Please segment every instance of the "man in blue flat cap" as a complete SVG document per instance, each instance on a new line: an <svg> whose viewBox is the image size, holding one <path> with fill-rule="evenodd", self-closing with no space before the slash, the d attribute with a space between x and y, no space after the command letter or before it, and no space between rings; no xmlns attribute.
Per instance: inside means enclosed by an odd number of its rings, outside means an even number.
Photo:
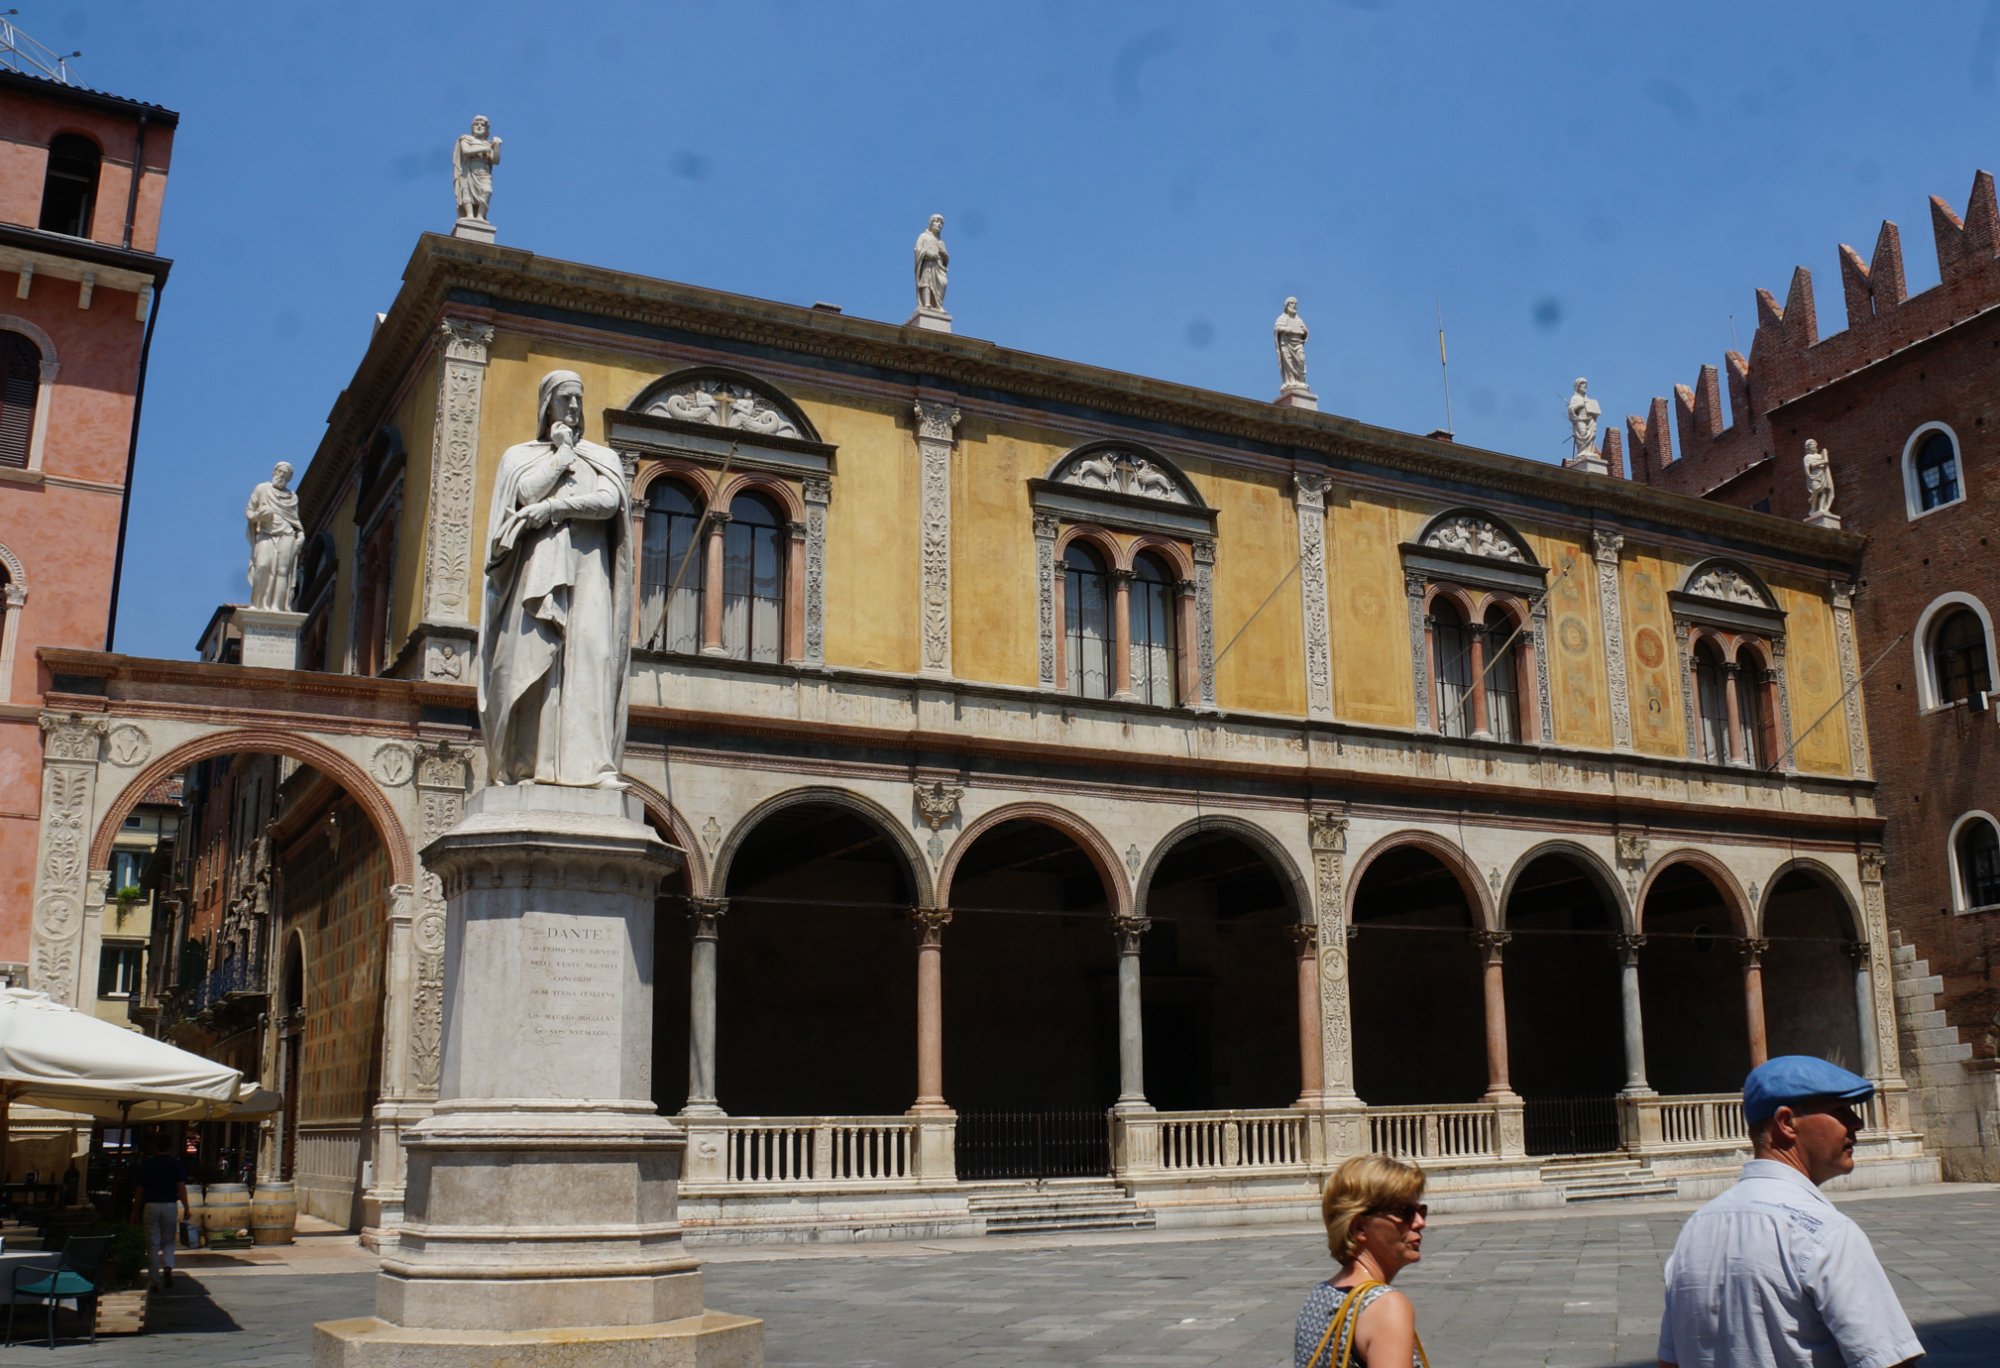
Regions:
<svg viewBox="0 0 2000 1368"><path fill-rule="evenodd" d="M1657 1356L1663 1368L1899 1368L1923 1357L1922 1349L1864 1232L1819 1192L1819 1184L1852 1171L1854 1143L1863 1123L1855 1108L1874 1094L1869 1080L1814 1056L1781 1056L1754 1069L1745 1081L1743 1105L1754 1153L1735 1186L1700 1208L1685 1225L1665 1269L1665 1304Z"/></svg>

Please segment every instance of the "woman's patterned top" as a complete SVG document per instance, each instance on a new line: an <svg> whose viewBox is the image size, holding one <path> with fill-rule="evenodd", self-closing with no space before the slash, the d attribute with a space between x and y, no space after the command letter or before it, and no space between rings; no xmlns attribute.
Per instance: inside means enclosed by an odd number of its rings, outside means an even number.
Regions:
<svg viewBox="0 0 2000 1368"><path fill-rule="evenodd" d="M1309 1362L1349 1289L1335 1288L1329 1281L1316 1285L1298 1315L1295 1334L1294 1368L1308 1368ZM1385 1285L1377 1285L1362 1294L1359 1308L1342 1334L1330 1343L1313 1368L1335 1368L1341 1361L1354 1326L1370 1305L1390 1289ZM1422 1368L1421 1360L1413 1353L1412 1368Z"/></svg>

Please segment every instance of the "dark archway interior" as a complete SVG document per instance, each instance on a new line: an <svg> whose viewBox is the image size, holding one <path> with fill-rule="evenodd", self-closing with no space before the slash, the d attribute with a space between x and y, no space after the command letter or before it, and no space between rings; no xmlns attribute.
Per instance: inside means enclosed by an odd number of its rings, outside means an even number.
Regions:
<svg viewBox="0 0 2000 1368"><path fill-rule="evenodd" d="M1026 819L1004 822L977 837L960 862L949 893L954 918L943 937L944 1095L957 1111L1042 1111L1106 1109L1118 1093L1115 978L1117 953L1104 880L1081 848L1065 834L1045 824Z"/></svg>
<svg viewBox="0 0 2000 1368"><path fill-rule="evenodd" d="M1768 894L1763 929L1769 944L1762 961L1768 1043L1771 1055L1804 1054L1822 1057L1856 1072L1863 1071L1859 1010L1855 989L1855 967L1845 948L1857 939L1846 902L1818 876L1799 869L1784 874Z"/></svg>
<svg viewBox="0 0 2000 1368"><path fill-rule="evenodd" d="M1293 894L1265 855L1243 838L1224 830L1199 831L1177 842L1152 874L1141 911L1153 921L1141 948L1145 1082L1148 1100L1161 1111L1285 1107L1297 1099L1300 1087L1295 946L1285 931L1300 920Z"/></svg>
<svg viewBox="0 0 2000 1368"><path fill-rule="evenodd" d="M1355 890L1353 922L1357 932L1350 953L1355 1081L1359 1096L1373 1106L1477 1101L1487 1086L1481 956L1471 938L1476 916L1458 881L1435 855L1407 846L1386 852L1368 866Z"/></svg>
<svg viewBox="0 0 2000 1368"><path fill-rule="evenodd" d="M1741 954L1736 923L1721 893L1708 877L1692 865L1680 864L1661 872L1647 893L1640 920L1647 942L1640 954L1641 994L1649 1085L1663 1095L1738 1091L1750 1061Z"/></svg>
<svg viewBox="0 0 2000 1368"><path fill-rule="evenodd" d="M717 956L716 1098L724 1110L735 1115L890 1115L906 1111L915 1096L916 952L910 917L915 892L903 854L875 824L847 808L802 803L773 813L748 833L730 863Z"/></svg>
<svg viewBox="0 0 2000 1368"><path fill-rule="evenodd" d="M1625 1079L1620 996L1620 967L1614 939L1620 927L1612 897L1581 862L1557 853L1536 858L1519 876L1509 894L1504 926L1514 934L1504 953L1511 1086L1525 1098L1600 1096L1618 1091Z"/></svg>
<svg viewBox="0 0 2000 1368"><path fill-rule="evenodd" d="M691 959L691 925L688 900L689 880L685 864L664 879L655 901L653 977L653 1097L662 1114L676 1114L687 1102L689 1075L689 1010ZM649 813L646 820L669 844L679 844L673 832Z"/></svg>

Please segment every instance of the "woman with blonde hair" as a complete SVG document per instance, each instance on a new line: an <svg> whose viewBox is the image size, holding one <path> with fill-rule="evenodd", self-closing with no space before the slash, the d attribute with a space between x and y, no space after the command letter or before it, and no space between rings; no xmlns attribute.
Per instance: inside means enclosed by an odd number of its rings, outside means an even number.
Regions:
<svg viewBox="0 0 2000 1368"><path fill-rule="evenodd" d="M1341 1266L1335 1277L1315 1287L1298 1315L1295 1337L1294 1368L1429 1368L1417 1333L1414 1307L1406 1296L1388 1287L1399 1271L1421 1259L1422 1233L1427 1223L1427 1208L1421 1199L1426 1177L1418 1166L1384 1155L1362 1155L1347 1161L1329 1178L1321 1203L1330 1252Z"/></svg>

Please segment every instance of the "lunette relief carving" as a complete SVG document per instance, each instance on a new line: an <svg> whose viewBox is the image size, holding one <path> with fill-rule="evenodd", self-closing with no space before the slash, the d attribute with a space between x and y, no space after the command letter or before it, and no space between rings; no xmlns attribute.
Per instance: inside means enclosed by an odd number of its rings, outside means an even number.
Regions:
<svg viewBox="0 0 2000 1368"><path fill-rule="evenodd" d="M1525 564L1526 556L1496 524L1471 514L1460 514L1442 520L1431 527L1424 537L1423 546L1465 554Z"/></svg>
<svg viewBox="0 0 2000 1368"><path fill-rule="evenodd" d="M770 436L798 439L804 437L794 421L771 401L747 386L711 378L690 381L652 400L645 410L648 414Z"/></svg>
<svg viewBox="0 0 2000 1368"><path fill-rule="evenodd" d="M443 362L439 381L430 494L424 616L429 621L468 622L472 577L472 526L476 476L478 435L485 369L494 327L481 323L447 317L440 322Z"/></svg>
<svg viewBox="0 0 2000 1368"><path fill-rule="evenodd" d="M1614 747L1621 750L1631 750L1633 741L1630 701L1625 660L1625 631L1622 612L1622 588L1619 564L1624 538L1622 534L1594 530L1593 537L1600 616L1602 627Z"/></svg>
<svg viewBox="0 0 2000 1368"><path fill-rule="evenodd" d="M1331 690L1330 632L1328 605L1328 576L1325 553L1325 494L1329 483L1326 475L1301 472L1294 476L1300 551L1300 584L1305 632L1305 654L1309 717L1331 719L1333 712Z"/></svg>
<svg viewBox="0 0 2000 1368"><path fill-rule="evenodd" d="M920 582L922 670L949 675L951 666L951 458L960 411L946 403L919 401L914 407L921 464Z"/></svg>
<svg viewBox="0 0 2000 1368"><path fill-rule="evenodd" d="M1735 568L1727 566L1715 566L1689 582L1686 593L1736 605L1768 609L1775 607L1754 584Z"/></svg>
<svg viewBox="0 0 2000 1368"><path fill-rule="evenodd" d="M1058 483L1186 505L1190 500L1170 475L1146 455L1102 448L1068 464L1056 477Z"/></svg>

